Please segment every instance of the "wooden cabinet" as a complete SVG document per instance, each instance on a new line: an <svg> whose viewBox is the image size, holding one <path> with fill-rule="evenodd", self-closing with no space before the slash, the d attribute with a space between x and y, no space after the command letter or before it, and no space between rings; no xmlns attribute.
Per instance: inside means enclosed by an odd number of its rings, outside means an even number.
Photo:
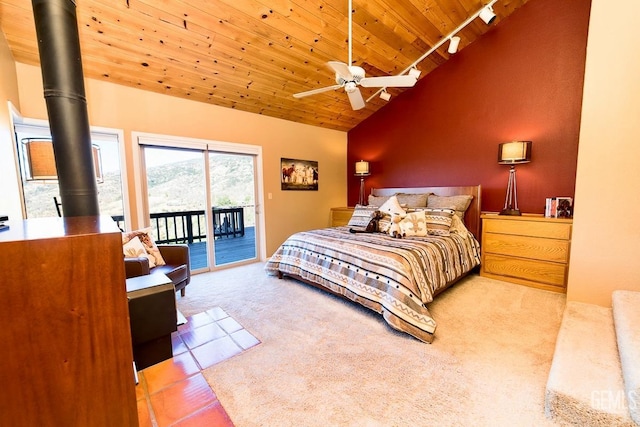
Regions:
<svg viewBox="0 0 640 427"><path fill-rule="evenodd" d="M0 424L8 426L138 426L131 338L129 325L121 233L110 217L71 217L9 221L9 228L0 232L0 267L4 302L0 317L2 326L1 341L4 349L0 372Z"/></svg>
<svg viewBox="0 0 640 427"><path fill-rule="evenodd" d="M342 226L346 226L349 221L353 213L354 209L353 207L338 207L336 208L331 208L330 215L330 227Z"/></svg>
<svg viewBox="0 0 640 427"><path fill-rule="evenodd" d="M572 220L549 218L533 215L511 216L502 216L494 214L482 214L482 254L481 275L487 277L558 292L566 292L566 284L572 227Z"/></svg>

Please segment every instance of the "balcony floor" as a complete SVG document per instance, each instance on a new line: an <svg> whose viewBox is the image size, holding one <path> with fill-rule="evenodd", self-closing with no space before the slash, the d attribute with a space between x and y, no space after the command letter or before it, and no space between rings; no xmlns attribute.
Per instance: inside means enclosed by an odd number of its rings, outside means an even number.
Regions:
<svg viewBox="0 0 640 427"><path fill-rule="evenodd" d="M216 265L222 265L238 261L256 258L255 226L245 227L245 231L244 236L232 237L220 237L215 239L215 255ZM189 245L190 249L191 267L192 270L208 267L207 252L207 241L195 242Z"/></svg>

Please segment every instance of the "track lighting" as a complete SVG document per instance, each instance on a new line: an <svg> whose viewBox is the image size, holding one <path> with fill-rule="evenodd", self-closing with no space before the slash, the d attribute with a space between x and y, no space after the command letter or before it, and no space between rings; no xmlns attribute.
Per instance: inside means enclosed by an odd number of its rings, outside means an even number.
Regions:
<svg viewBox="0 0 640 427"><path fill-rule="evenodd" d="M450 54L454 54L457 52L460 41L460 37L458 36L455 36L451 37L450 42L448 49L448 53Z"/></svg>
<svg viewBox="0 0 640 427"><path fill-rule="evenodd" d="M484 8L483 8L479 15L479 16L485 23L485 24L489 25L495 20L496 16L493 10L492 6L488 6Z"/></svg>
<svg viewBox="0 0 640 427"><path fill-rule="evenodd" d="M492 7L498 0L491 0L479 9L458 26L449 33L441 38L432 47L406 68L399 73L400 76L406 73L412 76L413 71L419 63L442 47L443 44L449 42L448 52L451 54L456 53L459 46L460 38L454 35L457 34L479 17L489 26L495 19L496 17ZM380 95L382 99L388 99L389 95L383 94L384 88L380 88L365 101L369 102L379 95Z"/></svg>
<svg viewBox="0 0 640 427"><path fill-rule="evenodd" d="M391 96L391 94L387 92L384 88L380 94L380 98L386 101L389 101Z"/></svg>
<svg viewBox="0 0 640 427"><path fill-rule="evenodd" d="M415 67L413 67L409 70L408 74L413 77L417 79L416 80L418 79L421 73L421 71Z"/></svg>

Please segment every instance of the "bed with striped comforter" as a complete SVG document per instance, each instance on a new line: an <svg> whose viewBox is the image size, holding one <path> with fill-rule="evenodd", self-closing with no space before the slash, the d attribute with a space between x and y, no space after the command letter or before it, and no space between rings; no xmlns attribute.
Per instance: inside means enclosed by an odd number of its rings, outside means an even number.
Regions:
<svg viewBox="0 0 640 427"><path fill-rule="evenodd" d="M479 244L471 233L453 233L447 237L432 236L395 239L383 233L350 233L348 227L335 227L296 233L285 241L265 265L265 271L271 275L288 275L327 289L382 314L384 319L391 327L407 333L424 342L431 342L437 325L426 307L436 294L455 282L480 263Z"/></svg>

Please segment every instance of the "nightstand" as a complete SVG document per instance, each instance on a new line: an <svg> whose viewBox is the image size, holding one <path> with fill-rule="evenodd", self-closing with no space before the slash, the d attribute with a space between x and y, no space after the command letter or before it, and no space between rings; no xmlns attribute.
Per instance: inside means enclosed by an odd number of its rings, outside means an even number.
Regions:
<svg viewBox="0 0 640 427"><path fill-rule="evenodd" d="M487 277L543 289L566 293L566 287L572 226L572 219L546 218L538 215L504 216L493 214L482 214L482 239L481 250L482 254L481 275Z"/></svg>
<svg viewBox="0 0 640 427"><path fill-rule="evenodd" d="M354 211L354 207L338 207L334 208L331 208L330 213L330 227L344 226L347 225Z"/></svg>

